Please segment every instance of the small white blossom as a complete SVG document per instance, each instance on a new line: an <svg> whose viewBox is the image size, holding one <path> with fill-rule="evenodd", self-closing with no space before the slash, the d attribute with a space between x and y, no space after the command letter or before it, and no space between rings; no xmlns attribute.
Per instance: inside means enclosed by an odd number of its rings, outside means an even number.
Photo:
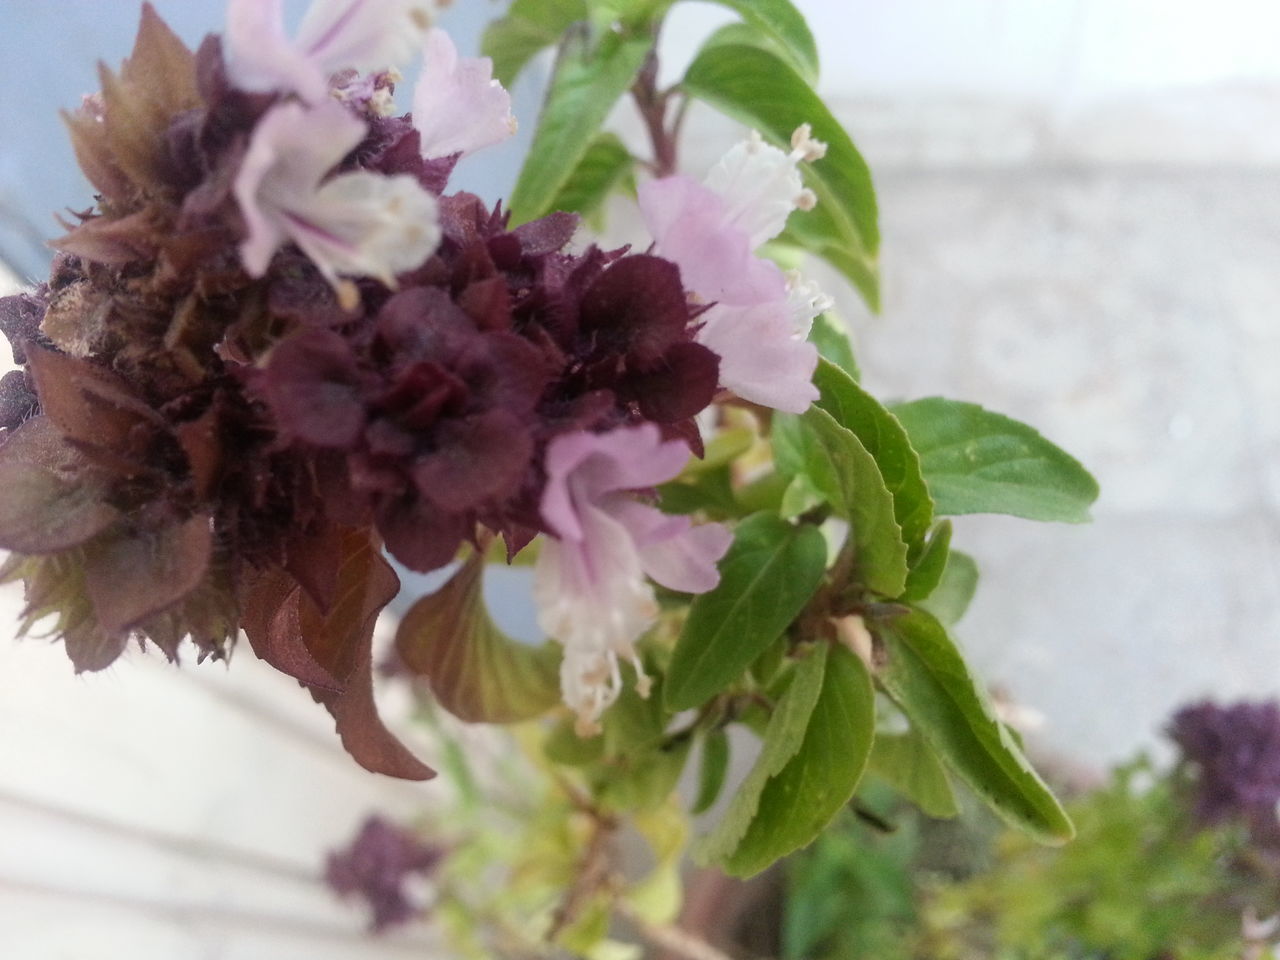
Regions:
<svg viewBox="0 0 1280 960"><path fill-rule="evenodd" d="M635 498L630 491L656 485L676 476L690 457L688 447L680 441L662 441L657 427L647 424L600 434L583 432L559 436L549 445L546 458L547 484L541 507L543 518L555 535L544 544L535 569L535 593L541 628L565 647L560 679L565 702L577 715L580 736L598 733L600 717L621 693L620 657L635 666L639 694L647 696L648 684L634 644L655 619L659 610L647 576L673 590L702 594L716 585L719 577L715 564L729 547L731 533L718 523L694 526L688 517L667 515Z"/></svg>
<svg viewBox="0 0 1280 960"><path fill-rule="evenodd" d="M310 109L295 101L275 106L258 122L233 188L249 232L240 249L245 269L253 276L264 275L276 250L289 241L296 243L339 290L348 295L351 288L339 285L338 277L371 276L393 286L395 275L417 267L434 251L440 240L436 199L409 175L386 176L365 170L345 173L323 179L364 136L366 124L334 101Z"/></svg>

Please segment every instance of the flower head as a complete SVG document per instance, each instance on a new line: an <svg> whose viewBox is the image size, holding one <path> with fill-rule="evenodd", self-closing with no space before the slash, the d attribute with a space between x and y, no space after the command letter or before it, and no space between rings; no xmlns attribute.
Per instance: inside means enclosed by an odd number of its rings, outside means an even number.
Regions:
<svg viewBox="0 0 1280 960"><path fill-rule="evenodd" d="M336 102L310 108L297 103L282 103L270 109L257 124L234 185L234 191L249 232L240 249L245 268L253 277L265 274L273 254L286 242L293 240L332 283L340 276L373 276L392 286L396 274L418 267L440 242L435 199L410 175L386 176L367 171L352 171L323 179L365 136L366 124Z"/></svg>
<svg viewBox="0 0 1280 960"><path fill-rule="evenodd" d="M688 517L667 515L636 498L633 493L674 478L689 458L688 448L679 441L663 442L656 427L646 425L598 434L584 432L560 436L550 445L546 457L547 482L541 505L543 518L554 535L544 546L534 575L540 626L564 646L561 677L564 700L577 714L580 734L598 732L599 718L621 692L619 657L629 660L638 672L641 694L647 693L647 680L633 644L657 617L656 599L645 575L669 589L698 594L714 588L720 578L715 565L728 548L732 534L718 523L694 526Z"/></svg>
<svg viewBox="0 0 1280 960"><path fill-rule="evenodd" d="M225 38L228 72L234 85L246 91L295 93L310 104L320 104L330 95L330 76L346 69L367 72L383 70L406 61L430 25L432 5L424 0L314 0L302 22L296 38L291 41L285 32L283 0L230 0Z"/></svg>
<svg viewBox="0 0 1280 960"><path fill-rule="evenodd" d="M413 96L413 118L421 136L421 149L424 156L431 159L460 154L464 156L506 139L517 131L509 94L492 75L493 64L490 58L461 58L448 34L437 28L429 31L426 39L424 67Z"/></svg>

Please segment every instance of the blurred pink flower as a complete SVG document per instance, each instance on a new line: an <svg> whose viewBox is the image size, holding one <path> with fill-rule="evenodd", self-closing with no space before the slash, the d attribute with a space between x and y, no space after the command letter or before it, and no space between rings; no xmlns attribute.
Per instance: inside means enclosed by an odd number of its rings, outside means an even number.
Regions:
<svg viewBox="0 0 1280 960"><path fill-rule="evenodd" d="M409 174L389 176L367 171L344 172L321 182L328 172L364 138L366 124L334 101L310 109L295 101L274 106L257 124L233 188L249 232L241 247L242 262L252 276L264 275L276 250L289 241L295 242L336 287L340 276L372 276L392 286L396 274L418 267L435 249L440 239L436 200Z"/></svg>
<svg viewBox="0 0 1280 960"><path fill-rule="evenodd" d="M420 133L422 154L429 160L458 154L466 155L505 140L516 131L516 121L512 114L509 94L493 76L491 58L460 58L449 34L437 28L429 31L426 40L424 67L413 96L413 121Z"/></svg>
<svg viewBox="0 0 1280 960"><path fill-rule="evenodd" d="M758 134L731 149L702 183L680 175L647 182L639 187L639 205L658 254L678 264L684 284L711 307L704 315L698 340L721 356L720 382L746 400L789 412L802 413L818 395L810 380L817 362L817 348L805 341L813 318L830 307L830 302L816 287L782 271L777 265L754 254L757 248L780 234L792 210L812 208L815 196L804 187L797 168L801 161L820 159L826 146L810 138L807 126L794 135L790 154L764 143Z"/></svg>
<svg viewBox="0 0 1280 960"><path fill-rule="evenodd" d="M599 434L583 432L560 436L550 444L546 457L547 484L541 506L543 517L554 534L543 546L534 574L540 626L565 647L560 677L565 701L577 714L580 735L598 733L600 717L622 691L618 657L628 659L636 668L640 693L647 696L648 682L633 644L657 617L657 602L645 575L667 588L685 593L704 593L720 581L715 564L728 548L733 535L719 523L694 526L688 517L668 515L636 499L632 493L675 478L689 458L689 448L681 441L662 441L657 427L648 424Z"/></svg>
<svg viewBox="0 0 1280 960"><path fill-rule="evenodd" d="M229 0L225 47L229 78L236 87L250 91L278 91L295 93L310 104L319 104L329 95L329 77L347 68L363 72L384 70L410 59L430 24L433 5L425 0L314 0L292 41L285 32L283 0Z"/></svg>

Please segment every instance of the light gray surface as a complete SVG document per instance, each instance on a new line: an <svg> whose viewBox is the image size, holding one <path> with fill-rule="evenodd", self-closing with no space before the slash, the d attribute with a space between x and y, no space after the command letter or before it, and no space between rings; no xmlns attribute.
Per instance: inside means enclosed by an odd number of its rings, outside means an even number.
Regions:
<svg viewBox="0 0 1280 960"><path fill-rule="evenodd" d="M1192 697L1276 696L1280 691L1280 322L1280 171L1268 164L1232 170L1194 164L1095 162L1085 166L1033 161L1013 165L881 164L878 178L884 222L885 309L879 318L850 308L868 383L882 395L910 397L937 393L974 401L1032 423L1095 470L1103 489L1092 526L1074 528L995 518L968 518L958 525L956 542L978 557L985 573L976 604L959 631L984 675L1045 714L1044 743L1093 762L1119 759L1154 741L1169 711Z"/></svg>

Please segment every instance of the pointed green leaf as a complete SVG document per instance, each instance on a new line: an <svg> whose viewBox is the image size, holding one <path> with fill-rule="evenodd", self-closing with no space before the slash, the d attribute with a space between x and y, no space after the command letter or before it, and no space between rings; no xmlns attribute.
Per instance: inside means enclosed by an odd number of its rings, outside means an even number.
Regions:
<svg viewBox="0 0 1280 960"><path fill-rule="evenodd" d="M558 43L562 34L575 22L586 21L588 14L585 0L514 0L505 16L492 22L485 31L481 41L481 52L492 59L495 78L508 88L531 59L543 50Z"/></svg>
<svg viewBox="0 0 1280 960"><path fill-rule="evenodd" d="M925 740L913 729L907 733L893 735L877 734L870 760L870 769L912 802L928 816L940 819L949 819L959 814L959 808L944 766Z"/></svg>
<svg viewBox="0 0 1280 960"><path fill-rule="evenodd" d="M716 729L706 735L702 742L701 764L699 770L699 787L697 795L690 812L696 815L710 809L718 798L726 777L730 755L730 747L727 733L722 729Z"/></svg>
<svg viewBox="0 0 1280 960"><path fill-rule="evenodd" d="M585 25L570 30L562 42L555 70L530 149L509 202L514 223L523 223L550 212L558 195L565 188L613 105L630 87L654 42L647 29L623 24L619 30L606 29L594 40Z"/></svg>
<svg viewBox="0 0 1280 960"><path fill-rule="evenodd" d="M760 512L737 526L734 543L720 564L721 581L715 589L694 599L666 675L665 704L672 711L697 707L738 679L757 656L782 634L816 591L826 567L826 545L820 532L811 525L793 526L775 515Z"/></svg>
<svg viewBox="0 0 1280 960"><path fill-rule="evenodd" d="M806 122L812 126L814 137L829 144L826 157L805 166L805 181L818 197L816 209L791 216L789 239L829 260L855 284L873 306L878 300L876 255L880 244L876 200L868 167L847 134L817 94L787 62L756 46L720 45L700 52L682 80L684 91L736 119L754 127L775 144L786 145L797 128Z"/></svg>
<svg viewBox="0 0 1280 960"><path fill-rule="evenodd" d="M933 503L922 474L920 460L900 422L847 373L828 361L821 360L813 380L821 393L817 404L830 413L837 423L853 432L875 459L885 483L894 499L894 513L908 547L913 548L923 540L932 521Z"/></svg>
<svg viewBox="0 0 1280 960"><path fill-rule="evenodd" d="M1080 463L1029 426L974 404L934 397L894 406L891 411L902 423L921 459L923 470L939 514L1002 513L1034 520L1070 522L1087 522L1090 507L1099 494L1096 481Z"/></svg>
<svg viewBox="0 0 1280 960"><path fill-rule="evenodd" d="M704 43L702 49L735 43L757 46L786 61L807 84L816 87L819 71L818 55L815 41L802 14L787 0L712 0L737 11L743 18L743 22L731 23L719 29Z"/></svg>
<svg viewBox="0 0 1280 960"><path fill-rule="evenodd" d="M858 574L869 588L887 597L898 597L905 587L908 571L907 548L894 515L894 500L873 457L854 433L838 424L827 411L815 406L802 415L778 414L773 419L772 435L776 463L782 472L805 475L827 499L835 513L849 521L857 553Z"/></svg>
<svg viewBox="0 0 1280 960"><path fill-rule="evenodd" d="M1045 843L1056 844L1072 839L1074 827L1055 797L1031 766L1013 736L995 716L991 703L942 625L928 613L917 610L873 627L883 644L883 661L877 663L876 677L929 744L968 785L1001 817Z"/></svg>
<svg viewBox="0 0 1280 960"><path fill-rule="evenodd" d="M748 831L757 813L761 795L770 779L780 773L802 747L811 717L823 686L828 647L820 644L795 665L788 684L770 718L765 731L760 755L732 799L721 821L696 846L694 854L700 863L722 862L734 852Z"/></svg>
<svg viewBox="0 0 1280 960"><path fill-rule="evenodd" d="M912 565L908 576L906 588L900 598L904 601L913 603L924 600L939 586L947 566L952 536L952 525L950 520L944 520L937 525Z"/></svg>
<svg viewBox="0 0 1280 960"><path fill-rule="evenodd" d="M852 340L844 323L830 312L818 315L813 324L808 339L817 346L821 356L844 371L856 382L860 380L860 369L853 349Z"/></svg>
<svg viewBox="0 0 1280 960"><path fill-rule="evenodd" d="M606 132L595 136L570 177L551 206L553 210L577 213L587 217L598 210L609 196L620 184L628 179L634 164L634 158L617 136Z"/></svg>
<svg viewBox="0 0 1280 960"><path fill-rule="evenodd" d="M928 597L919 601L917 605L931 614L947 627L953 626L964 616L975 594L979 577L978 567L972 557L959 551L950 551L940 581Z"/></svg>
<svg viewBox="0 0 1280 960"><path fill-rule="evenodd" d="M723 863L727 872L742 877L754 875L784 856L809 844L850 800L865 769L872 746L874 727L874 690L863 660L839 645L831 649L821 689L807 725L802 745L781 771L767 782L760 796L757 812L739 845Z"/></svg>
<svg viewBox="0 0 1280 960"><path fill-rule="evenodd" d="M555 643L534 647L515 642L500 631L489 616L482 597L483 557L474 554L438 592L421 598L408 610L397 631L396 644L403 661L413 672L425 678L441 705L464 721L500 723L516 722L539 716L559 702L558 664L561 654Z"/></svg>

